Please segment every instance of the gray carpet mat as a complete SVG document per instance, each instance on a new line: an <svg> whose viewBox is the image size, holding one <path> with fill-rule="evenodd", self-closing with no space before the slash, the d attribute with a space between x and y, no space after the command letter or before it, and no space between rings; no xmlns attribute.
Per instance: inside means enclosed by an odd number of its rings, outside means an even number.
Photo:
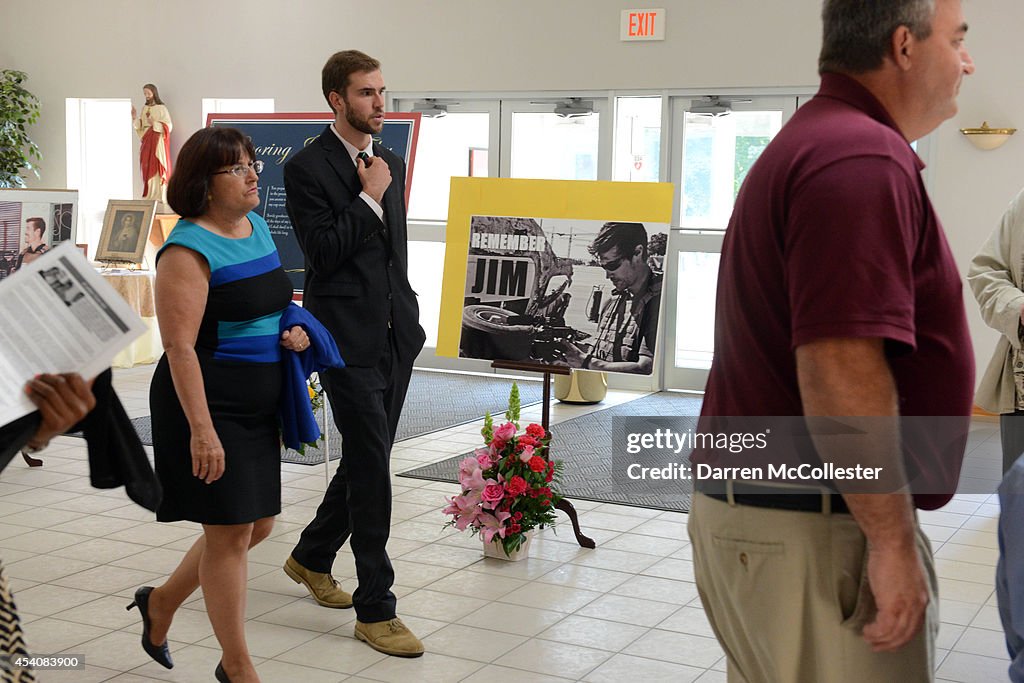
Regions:
<svg viewBox="0 0 1024 683"><path fill-rule="evenodd" d="M621 504L639 507L681 512L689 512L692 489L689 481L679 481L672 493L652 494L649 483L637 482L622 483L613 481L611 452L613 423L614 417L674 417L699 415L701 399L670 392L660 392L552 425L552 458L563 460L564 466L560 490L566 498ZM469 454L463 454L439 462L407 471L397 476L457 483L458 465Z"/></svg>
<svg viewBox="0 0 1024 683"><path fill-rule="evenodd" d="M397 431L396 442L409 439L478 420L488 411L496 415L504 413L508 403L508 396L513 379L502 376L484 376L436 372L414 371ZM323 449L307 447L304 455L289 449L282 450L282 461L299 464L314 465L323 463ZM535 405L543 399L543 382L519 379L518 382L522 406ZM150 416L131 420L144 444L152 445ZM341 456L341 437L332 423L330 437L330 459L335 460Z"/></svg>

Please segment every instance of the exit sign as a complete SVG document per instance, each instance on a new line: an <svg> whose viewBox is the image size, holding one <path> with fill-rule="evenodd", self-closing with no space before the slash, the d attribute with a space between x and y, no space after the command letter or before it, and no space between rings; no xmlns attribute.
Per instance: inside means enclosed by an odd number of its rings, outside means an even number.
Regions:
<svg viewBox="0 0 1024 683"><path fill-rule="evenodd" d="M666 10L662 9L641 9L621 10L620 40L625 41L660 40L664 40L665 24L665 18Z"/></svg>

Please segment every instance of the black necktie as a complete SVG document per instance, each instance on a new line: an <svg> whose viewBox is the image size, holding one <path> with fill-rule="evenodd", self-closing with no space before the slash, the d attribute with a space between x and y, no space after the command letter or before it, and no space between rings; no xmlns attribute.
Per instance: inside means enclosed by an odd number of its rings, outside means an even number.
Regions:
<svg viewBox="0 0 1024 683"><path fill-rule="evenodd" d="M366 167L369 165L371 157L365 152L361 151L357 153L357 159L361 159ZM382 215L381 220L384 226L384 230L383 231L386 236L387 233L387 226L386 219Z"/></svg>

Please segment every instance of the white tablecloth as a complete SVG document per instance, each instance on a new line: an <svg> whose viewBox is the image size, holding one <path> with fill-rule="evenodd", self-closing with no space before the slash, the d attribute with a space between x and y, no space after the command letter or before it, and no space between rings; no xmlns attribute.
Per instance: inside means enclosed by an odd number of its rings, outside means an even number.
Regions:
<svg viewBox="0 0 1024 683"><path fill-rule="evenodd" d="M162 342L157 324L153 291L154 273L149 271L109 271L101 274L104 278L125 300L142 319L148 331L116 355L112 362L112 367L127 368L138 365L155 363L163 353Z"/></svg>

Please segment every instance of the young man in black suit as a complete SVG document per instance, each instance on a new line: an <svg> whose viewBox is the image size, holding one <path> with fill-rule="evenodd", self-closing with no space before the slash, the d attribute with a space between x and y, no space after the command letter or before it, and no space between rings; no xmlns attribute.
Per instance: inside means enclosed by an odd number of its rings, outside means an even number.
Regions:
<svg viewBox="0 0 1024 683"><path fill-rule="evenodd" d="M304 306L333 333L347 366L321 375L343 440L341 461L322 502L284 566L287 575L306 586L318 604L335 608L356 607L355 635L375 649L390 655L413 657L423 654L423 645L395 615L394 572L385 548L389 536L391 516L390 454L415 358L426 337L418 321L418 302L408 280L404 160L372 141L384 124L384 82L378 61L360 52L352 50L335 53L322 69L323 92L335 115L335 122L284 166L288 213L306 260ZM347 539L355 557L358 586L351 596L330 575L336 554Z"/></svg>

